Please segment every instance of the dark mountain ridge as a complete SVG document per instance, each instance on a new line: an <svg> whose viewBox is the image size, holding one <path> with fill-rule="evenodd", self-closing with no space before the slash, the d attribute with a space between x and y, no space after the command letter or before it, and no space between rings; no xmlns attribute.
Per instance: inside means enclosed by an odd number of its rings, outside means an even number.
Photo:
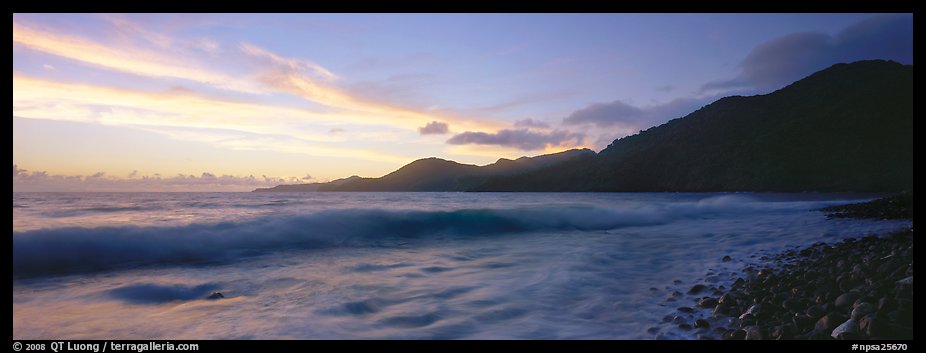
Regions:
<svg viewBox="0 0 926 353"><path fill-rule="evenodd" d="M490 178L472 191L770 191L791 192L814 191L889 191L912 190L913 145L912 114L913 101L912 66L878 60L833 65L770 94L746 97L734 96L720 99L684 117L615 141L592 159L572 161L522 174Z"/></svg>
<svg viewBox="0 0 926 353"><path fill-rule="evenodd" d="M584 149L513 160L503 159L485 166L468 165L433 157L417 160L381 178L350 177L327 183L284 185L254 191L530 191L699 192L722 191L821 192L853 191L857 192L912 191L913 159L913 87L912 66L880 59L831 66L769 94L752 96L731 96L720 99L689 114L633 135L617 139L599 153Z"/></svg>
<svg viewBox="0 0 926 353"><path fill-rule="evenodd" d="M269 188L259 188L254 190L253 192L310 192L319 191L319 189L323 187L340 185L346 182L361 178L355 175L350 177L338 179L332 181L321 183L293 184L283 185L279 185Z"/></svg>
<svg viewBox="0 0 926 353"><path fill-rule="evenodd" d="M484 183L490 177L520 174L555 165L577 158L594 156L595 152L588 149L574 149L561 152L531 157L521 157L514 160L502 158L494 163L483 166L459 163L434 157L420 159L412 162L387 175L377 178L363 178L354 176L325 183L319 183L288 185L281 185L271 188L261 188L253 191L258 192L303 192L326 191L466 191Z"/></svg>

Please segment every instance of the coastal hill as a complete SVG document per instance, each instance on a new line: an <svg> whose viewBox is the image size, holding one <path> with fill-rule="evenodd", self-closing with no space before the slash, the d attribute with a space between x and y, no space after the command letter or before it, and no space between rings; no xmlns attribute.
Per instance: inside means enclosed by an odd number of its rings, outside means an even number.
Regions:
<svg viewBox="0 0 926 353"><path fill-rule="evenodd" d="M472 191L772 191L791 192L814 191L889 191L912 190L913 162L913 83L912 66L888 61L875 60L833 65L770 94L746 97L736 96L723 98L690 114L634 135L618 139L593 158L573 161L523 174L490 178Z"/></svg>
<svg viewBox="0 0 926 353"><path fill-rule="evenodd" d="M356 175L346 178L337 179L329 182L321 183L294 184L284 185L278 185L271 188L258 188L252 192L311 192L320 191L319 189L323 187L328 187L340 185L346 182L352 181L361 178Z"/></svg>
<svg viewBox="0 0 926 353"><path fill-rule="evenodd" d="M378 178L362 178L355 176L326 183L320 183L289 185L281 185L271 188L260 188L254 192L335 191L466 191L484 183L490 177L521 174L535 170L556 165L571 160L593 157L595 152L588 149L573 149L562 152L531 157L521 157L514 160L502 158L494 163L483 166L459 163L434 157L420 159L410 163L393 172Z"/></svg>
<svg viewBox="0 0 926 353"><path fill-rule="evenodd" d="M436 158L419 159L381 178L352 177L327 183L284 185L258 191L622 191L632 192L663 191L697 192L720 191L826 192L847 191L867 192L912 190L913 162L913 85L912 66L879 59L832 66L766 95L725 97L685 116L613 142L598 154L585 149L514 160L503 159L486 166L469 165Z"/></svg>

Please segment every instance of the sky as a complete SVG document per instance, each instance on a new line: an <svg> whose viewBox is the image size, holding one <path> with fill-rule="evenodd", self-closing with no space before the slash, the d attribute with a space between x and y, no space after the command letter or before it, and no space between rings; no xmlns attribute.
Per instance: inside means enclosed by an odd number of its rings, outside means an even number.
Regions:
<svg viewBox="0 0 926 353"><path fill-rule="evenodd" d="M280 184L322 182L355 175L377 178L419 158L437 157L480 166L504 158L531 156L577 148L600 150L616 139L685 115L724 96L766 94L836 63L880 58L912 65L912 14L855 14L13 14L13 173L14 191L243 191Z"/></svg>

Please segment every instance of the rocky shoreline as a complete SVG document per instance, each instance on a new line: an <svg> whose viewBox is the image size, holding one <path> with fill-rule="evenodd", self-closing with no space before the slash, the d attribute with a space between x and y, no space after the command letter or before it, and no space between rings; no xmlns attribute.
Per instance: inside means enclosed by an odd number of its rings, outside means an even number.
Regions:
<svg viewBox="0 0 926 353"><path fill-rule="evenodd" d="M875 200L868 202L826 207L819 210L827 213L827 218L857 218L880 219L913 219L913 194L910 192L903 192L896 195Z"/></svg>
<svg viewBox="0 0 926 353"><path fill-rule="evenodd" d="M695 305L679 307L676 315L668 315L662 320L686 331L693 329L699 339L757 340L768 339L778 340L883 339L913 339L913 229L912 228L886 235L847 239L835 244L817 243L805 248L788 250L773 256L762 257L762 266L748 265L733 278L731 288L695 284L687 294L697 297ZM824 208L830 218L840 217L889 219L912 218L912 192L864 203Z"/></svg>

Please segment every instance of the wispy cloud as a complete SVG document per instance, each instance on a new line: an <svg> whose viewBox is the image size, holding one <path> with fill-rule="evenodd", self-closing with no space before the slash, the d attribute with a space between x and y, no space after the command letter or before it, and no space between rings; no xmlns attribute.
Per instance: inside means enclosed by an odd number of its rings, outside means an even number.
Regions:
<svg viewBox="0 0 926 353"><path fill-rule="evenodd" d="M309 60L288 58L281 56L249 43L242 43L239 47L242 52L246 54L254 57L266 59L275 65L283 69L289 74L294 75L298 74L309 75L321 79L330 81L338 78L337 76L320 65Z"/></svg>
<svg viewBox="0 0 926 353"><path fill-rule="evenodd" d="M342 124L346 121L367 122L367 118L340 113L313 113L304 110L206 98L181 92L149 92L84 84L64 83L38 79L14 73L13 82L13 115L24 118L71 121L129 127L163 134L179 140L206 142L219 147L235 150L257 150L304 154L316 156L341 156L350 158L386 161L398 163L406 161L410 157L393 155L373 149L360 149L331 143L343 141L343 137L330 134L330 125ZM305 122L315 122L317 128L304 128ZM366 135L366 140L375 142L377 135ZM390 135L379 135L391 142ZM99 98L106 97L105 105Z"/></svg>
<svg viewBox="0 0 926 353"><path fill-rule="evenodd" d="M31 77L13 72L13 114L27 118L92 122L114 125L142 125L237 129L259 132L277 132L286 127L287 123L311 121L322 123L343 121L345 115L331 115L324 113L315 113L304 110L226 100L211 99L182 91L173 90L153 92L88 84L59 82ZM321 134L317 138L324 139Z"/></svg>
<svg viewBox="0 0 926 353"><path fill-rule="evenodd" d="M13 43L25 47L89 64L109 69L141 76L184 79L210 85L218 88L251 93L263 93L258 87L246 81L206 69L204 65L195 65L195 58L163 54L162 52L129 46L116 48L99 42L76 36L36 28L13 21Z"/></svg>
<svg viewBox="0 0 926 353"><path fill-rule="evenodd" d="M109 23L112 27L115 34L125 43L131 43L140 40L153 45L158 48L163 49L169 49L174 46L176 41L169 36L155 31L149 30L144 26L129 19L126 16L118 14L98 14L97 17Z"/></svg>
<svg viewBox="0 0 926 353"><path fill-rule="evenodd" d="M213 69L216 65L207 64L213 57L201 57L185 48L200 47L208 51L218 47L219 43L205 39L182 43L160 34L147 31L128 20L116 17L110 21L120 33L137 33L147 44L154 43L155 50L131 43L123 43L117 47L112 44L24 24L14 19L13 44L111 70L149 77L187 80L217 88L252 94L286 93L345 112L341 117L353 117L355 122L397 126L413 130L425 122L435 120L453 120L455 125L472 129L490 129L502 127L503 123L455 116L437 116L432 112L414 110L384 101L373 100L343 87L338 76L321 65L310 60L285 57L251 43L239 43L237 52L246 58L251 58L251 66L243 68L249 73L232 75Z"/></svg>
<svg viewBox="0 0 926 353"><path fill-rule="evenodd" d="M457 116L438 116L431 112L415 110L401 105L379 99L374 99L362 89L358 93L334 84L336 76L314 63L280 57L254 45L242 45L242 51L256 59L262 60L261 69L257 74L258 80L267 87L331 107L358 113L379 121L380 124L415 125L434 120L452 120L453 124L472 129L490 129L500 127L501 123L477 119L461 119Z"/></svg>

